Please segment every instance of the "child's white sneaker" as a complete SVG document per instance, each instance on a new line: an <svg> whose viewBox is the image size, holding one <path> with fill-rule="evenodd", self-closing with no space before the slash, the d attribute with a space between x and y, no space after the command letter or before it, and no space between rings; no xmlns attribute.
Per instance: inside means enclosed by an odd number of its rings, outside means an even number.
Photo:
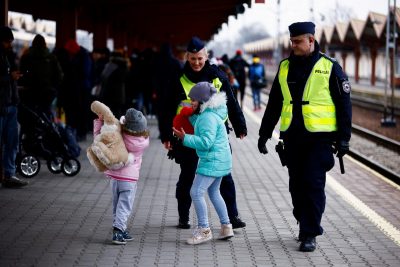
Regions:
<svg viewBox="0 0 400 267"><path fill-rule="evenodd" d="M210 228L197 228L193 233L192 238L191 236L188 240L187 238L187 244L194 245L200 244L210 240L212 239L212 233Z"/></svg>
<svg viewBox="0 0 400 267"><path fill-rule="evenodd" d="M221 228L219 237L218 238L218 239L223 240L227 240L233 237L234 236L233 227L232 229L232 224L221 224Z"/></svg>

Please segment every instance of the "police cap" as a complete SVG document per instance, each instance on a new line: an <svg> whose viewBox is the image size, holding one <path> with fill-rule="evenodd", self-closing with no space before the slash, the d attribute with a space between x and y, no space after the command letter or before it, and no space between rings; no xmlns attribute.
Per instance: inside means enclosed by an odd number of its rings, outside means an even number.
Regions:
<svg viewBox="0 0 400 267"><path fill-rule="evenodd" d="M198 37L194 36L194 38L193 36L188 44L187 48L187 52L194 53L196 53L203 49L205 45L204 44Z"/></svg>
<svg viewBox="0 0 400 267"><path fill-rule="evenodd" d="M288 27L290 32L290 37L294 37L305 34L313 34L314 36L315 30L315 24L312 22L297 22L292 24Z"/></svg>

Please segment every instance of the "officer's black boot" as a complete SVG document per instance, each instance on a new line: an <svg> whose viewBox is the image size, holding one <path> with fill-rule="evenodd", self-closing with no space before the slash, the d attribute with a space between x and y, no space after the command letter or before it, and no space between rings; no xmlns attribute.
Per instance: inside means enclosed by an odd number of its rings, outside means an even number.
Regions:
<svg viewBox="0 0 400 267"><path fill-rule="evenodd" d="M313 252L316 248L316 239L317 238L308 236L304 238L300 245L299 250L303 252Z"/></svg>
<svg viewBox="0 0 400 267"><path fill-rule="evenodd" d="M183 221L179 220L179 222L177 226L177 228L184 229L190 229L191 225L190 225L189 221Z"/></svg>
<svg viewBox="0 0 400 267"><path fill-rule="evenodd" d="M302 242L305 241L306 237L307 237L304 233L300 231L298 237L298 242Z"/></svg>
<svg viewBox="0 0 400 267"><path fill-rule="evenodd" d="M235 217L230 218L230 223L232 224L232 228L235 229L242 228L246 227L246 223L241 220L239 216L235 216Z"/></svg>

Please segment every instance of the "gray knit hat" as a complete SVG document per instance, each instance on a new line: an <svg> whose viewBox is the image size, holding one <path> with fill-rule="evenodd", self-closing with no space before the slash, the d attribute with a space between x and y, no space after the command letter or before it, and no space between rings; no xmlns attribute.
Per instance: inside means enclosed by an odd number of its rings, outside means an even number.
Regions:
<svg viewBox="0 0 400 267"><path fill-rule="evenodd" d="M123 125L124 129L130 132L136 133L143 132L147 130L147 121L144 115L139 111L133 108L129 108L126 112L125 116L125 120Z"/></svg>
<svg viewBox="0 0 400 267"><path fill-rule="evenodd" d="M198 101L203 103L208 101L211 97L213 95L218 92L217 91L216 89L211 83L207 82L200 82L193 86L188 96L190 97L190 99Z"/></svg>

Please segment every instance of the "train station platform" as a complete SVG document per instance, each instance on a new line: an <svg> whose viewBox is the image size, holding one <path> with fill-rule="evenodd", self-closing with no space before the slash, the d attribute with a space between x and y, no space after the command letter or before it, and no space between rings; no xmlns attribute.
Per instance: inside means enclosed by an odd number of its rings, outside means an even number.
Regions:
<svg viewBox="0 0 400 267"><path fill-rule="evenodd" d="M295 240L299 229L292 215L291 199L288 189L288 178L287 169L281 166L274 148L277 138L267 143L269 153L261 156L257 149L258 130L263 113L251 111L250 99L246 97L244 110L248 126L248 135L243 141L230 136L233 150L233 176L236 184L238 205L241 217L247 224L246 228L235 230L235 237L228 241L217 240L196 246L187 245L185 241L190 235L192 230L182 230L175 227L178 221L175 186L179 172L179 166L169 159L159 139L156 121L150 119L151 144L144 156L134 211L129 223L129 230L135 239L123 246L111 244L112 221L111 196L108 180L91 167L84 152L80 157L82 168L80 173L73 177L50 173L43 164L38 176L30 179L30 184L22 189L12 189L0 188L0 266L245 266L400 266L400 187L348 157L344 158L346 174L341 176L338 164L328 173L326 186L327 204L322 223L326 233L317 238L317 250L311 253L298 252L299 243ZM210 208L210 222L216 237L220 226L215 211ZM191 211L192 224L196 221L193 207ZM89 146L89 140L81 144L82 148Z"/></svg>
<svg viewBox="0 0 400 267"><path fill-rule="evenodd" d="M395 108L397 109L400 105L400 88L391 88L390 84L385 85L385 83L378 81L375 86L370 85L370 82L366 80L361 80L357 83L352 79L350 79L352 90L352 98L357 97L366 100L372 101L376 101L382 104L382 108L386 102L388 106L392 106L392 99Z"/></svg>

